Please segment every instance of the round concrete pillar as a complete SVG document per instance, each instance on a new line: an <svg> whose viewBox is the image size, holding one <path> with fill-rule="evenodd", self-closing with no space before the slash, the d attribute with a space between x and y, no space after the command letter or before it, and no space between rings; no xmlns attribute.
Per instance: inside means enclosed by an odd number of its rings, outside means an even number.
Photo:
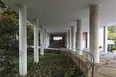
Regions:
<svg viewBox="0 0 116 77"><path fill-rule="evenodd" d="M27 9L26 5L22 4L20 5L19 6L19 73L22 77L23 76L27 74L27 24L26 26L27 20Z"/></svg>
<svg viewBox="0 0 116 77"><path fill-rule="evenodd" d="M68 47L70 50L70 30L68 30L68 43L69 43Z"/></svg>
<svg viewBox="0 0 116 77"><path fill-rule="evenodd" d="M45 36L45 48L48 48L47 43L47 34L46 30L44 30Z"/></svg>
<svg viewBox="0 0 116 77"><path fill-rule="evenodd" d="M70 47L69 46L69 42L68 35L68 31L66 34L66 42L67 40L66 48Z"/></svg>
<svg viewBox="0 0 116 77"><path fill-rule="evenodd" d="M40 44L41 48L40 51L40 55L44 55L44 46L43 42L44 38L43 40L43 34L44 28L45 27L41 26L41 30L40 37Z"/></svg>
<svg viewBox="0 0 116 77"><path fill-rule="evenodd" d="M76 37L75 34L76 36L75 27L73 26L71 26L71 31L72 39L71 37L72 43L72 51L75 51L75 47L76 41L75 42Z"/></svg>
<svg viewBox="0 0 116 77"><path fill-rule="evenodd" d="M69 38L70 36L70 40L69 43L70 41L69 47L71 51L72 47L71 49L72 46L72 43L71 38L72 40L71 35L72 37L71 33L71 29L69 34L70 34Z"/></svg>
<svg viewBox="0 0 116 77"><path fill-rule="evenodd" d="M65 46L67 49L67 32L65 35Z"/></svg>
<svg viewBox="0 0 116 77"><path fill-rule="evenodd" d="M104 52L107 52L107 26L104 26Z"/></svg>
<svg viewBox="0 0 116 77"><path fill-rule="evenodd" d="M34 23L34 62L38 62L38 20L36 19Z"/></svg>
<svg viewBox="0 0 116 77"><path fill-rule="evenodd" d="M81 20L77 20L77 49L83 50L83 34L82 21ZM78 55L82 55L82 51L80 51L76 53L80 54Z"/></svg>
<svg viewBox="0 0 116 77"><path fill-rule="evenodd" d="M49 34L47 32L47 49L49 46Z"/></svg>
<svg viewBox="0 0 116 77"><path fill-rule="evenodd" d="M94 57L94 61L95 63L99 63L99 6L97 5L90 5L90 52Z"/></svg>

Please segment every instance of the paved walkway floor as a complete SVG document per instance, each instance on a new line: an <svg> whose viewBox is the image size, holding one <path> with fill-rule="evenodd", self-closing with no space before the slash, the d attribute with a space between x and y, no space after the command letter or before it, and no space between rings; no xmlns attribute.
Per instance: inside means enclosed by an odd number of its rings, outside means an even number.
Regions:
<svg viewBox="0 0 116 77"><path fill-rule="evenodd" d="M96 63L95 66L94 73L94 77L116 77L116 54L114 54L110 52L100 52L100 63Z"/></svg>

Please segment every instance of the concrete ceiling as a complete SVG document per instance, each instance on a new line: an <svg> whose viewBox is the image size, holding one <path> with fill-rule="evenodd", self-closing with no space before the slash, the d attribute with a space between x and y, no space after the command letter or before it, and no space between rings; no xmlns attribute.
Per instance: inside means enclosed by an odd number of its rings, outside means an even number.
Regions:
<svg viewBox="0 0 116 77"><path fill-rule="evenodd" d="M79 19L81 19L83 23L82 22L84 32L88 32L89 30L89 5L93 4L97 4L99 5L100 15L100 28L104 27L102 26L107 26L116 24L116 0L2 0L4 3L13 9L14 9L17 13L19 9L18 5L20 4L24 4L27 5L27 9L28 17L27 19L31 22L35 19L39 19L40 23L39 21L40 26L44 26L44 27L47 31L47 32L52 34L59 33L63 33L67 32L70 28L71 26L75 26L76 29L76 24L77 24L76 20Z"/></svg>

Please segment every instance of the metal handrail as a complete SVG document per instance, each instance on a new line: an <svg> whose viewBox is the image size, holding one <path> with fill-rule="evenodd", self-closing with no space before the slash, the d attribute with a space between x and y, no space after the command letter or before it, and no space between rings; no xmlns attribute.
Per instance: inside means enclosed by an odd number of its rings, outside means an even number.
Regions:
<svg viewBox="0 0 116 77"><path fill-rule="evenodd" d="M89 71L92 67L91 77L93 77L94 73L94 57L91 53L78 49L75 50L77 51L76 54L78 55L80 54L77 52L82 51L82 59L85 58L86 58L86 62L87 60L87 58L90 64L90 67L88 68L86 72L84 72L84 74L80 77L84 77L87 72L89 72ZM86 53L86 56L84 57L83 58L83 53ZM90 56L89 59L88 58L88 54ZM78 53L79 54L77 54L77 53Z"/></svg>

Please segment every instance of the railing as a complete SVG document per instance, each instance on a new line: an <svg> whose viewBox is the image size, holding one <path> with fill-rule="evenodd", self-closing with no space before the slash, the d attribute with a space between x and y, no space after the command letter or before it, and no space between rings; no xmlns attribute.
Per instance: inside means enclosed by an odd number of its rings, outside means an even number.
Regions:
<svg viewBox="0 0 116 77"><path fill-rule="evenodd" d="M84 61L85 63L87 63L87 64L89 63L90 64L90 67L86 70L86 72L84 72L84 74L81 77L84 77L91 70L91 77L93 77L94 74L94 56L91 54L89 52L78 49L76 49L76 51L75 53L77 56L80 56L82 60ZM92 70L91 69L92 69Z"/></svg>

